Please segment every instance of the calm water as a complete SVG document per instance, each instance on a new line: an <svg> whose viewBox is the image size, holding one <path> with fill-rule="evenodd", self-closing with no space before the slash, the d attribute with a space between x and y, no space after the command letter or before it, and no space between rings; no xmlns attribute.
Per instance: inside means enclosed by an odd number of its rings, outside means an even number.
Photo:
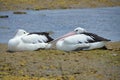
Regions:
<svg viewBox="0 0 120 80"><path fill-rule="evenodd" d="M6 11L0 12L0 15L7 15L10 17L8 18L0 18L0 43L7 43L9 39L13 37L15 34L16 30L20 28L23 29L27 30L29 32L49 31L51 31L55 33L51 35L54 38L56 38L70 31L79 26L84 28L88 30L90 32L95 33L101 36L112 40L113 41L120 41L120 7L110 7L108 8L104 8L86 9L76 9L58 10L44 10L38 11L26 10L24 11L28 13L27 14L23 14L17 15L19 14L13 14L13 11Z"/></svg>

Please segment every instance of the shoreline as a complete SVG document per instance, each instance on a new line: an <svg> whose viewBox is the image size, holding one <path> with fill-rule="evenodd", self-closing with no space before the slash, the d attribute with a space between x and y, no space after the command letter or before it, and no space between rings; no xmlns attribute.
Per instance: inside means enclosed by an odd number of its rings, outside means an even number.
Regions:
<svg viewBox="0 0 120 80"><path fill-rule="evenodd" d="M50 8L46 9L41 9L37 10L33 9L22 9L10 10L0 10L0 12L4 12L9 11L18 12L16 11L20 12L18 11L22 12L23 10L23 12L28 10L29 12L29 10L32 11L39 11L52 10L73 10L86 9L97 9L95 8L100 9L109 8L113 8L118 7L119 9L120 6L109 6L105 7L97 7L91 8L93 7L81 8L68 8L64 9L60 8L56 9L48 9ZM28 14L26 13L18 13L19 14ZM16 13L14 13L14 14L18 14Z"/></svg>
<svg viewBox="0 0 120 80"><path fill-rule="evenodd" d="M105 46L106 46L108 50L118 50L119 52L120 48L120 41L109 41L111 42L107 42ZM2 50L2 48L8 49L7 48L7 43L0 43L0 50ZM6 51L7 51L7 50L6 49Z"/></svg>

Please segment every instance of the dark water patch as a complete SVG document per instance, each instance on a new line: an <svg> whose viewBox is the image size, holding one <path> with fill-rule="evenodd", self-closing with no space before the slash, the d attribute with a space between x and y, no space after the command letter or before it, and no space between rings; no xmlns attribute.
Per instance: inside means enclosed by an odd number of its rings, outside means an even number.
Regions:
<svg viewBox="0 0 120 80"><path fill-rule="evenodd" d="M11 29L9 27L5 26L0 26L0 29Z"/></svg>
<svg viewBox="0 0 120 80"><path fill-rule="evenodd" d="M8 18L10 16L6 15L0 15L0 18Z"/></svg>
<svg viewBox="0 0 120 80"><path fill-rule="evenodd" d="M13 14L27 14L27 12L15 11L17 12L13 12Z"/></svg>

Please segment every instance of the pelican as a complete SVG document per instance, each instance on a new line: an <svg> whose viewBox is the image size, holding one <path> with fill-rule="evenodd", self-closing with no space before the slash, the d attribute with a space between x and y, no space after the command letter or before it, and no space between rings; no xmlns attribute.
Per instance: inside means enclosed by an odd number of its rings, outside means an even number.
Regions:
<svg viewBox="0 0 120 80"><path fill-rule="evenodd" d="M47 41L48 42L49 42L53 40L49 35L49 33L45 32L35 32L29 33L26 31L22 29L18 29L18 30L14 37L8 41L8 51L32 51L37 50L42 48L42 49L47 47L48 45Z"/></svg>
<svg viewBox="0 0 120 80"><path fill-rule="evenodd" d="M89 50L94 49L101 48L105 47L105 42L107 41L111 41L109 40L104 38L92 33L87 32L84 28L79 27L75 29L73 29L75 30L71 32L53 41L54 42L55 42L56 47L58 50L69 51L84 50Z"/></svg>

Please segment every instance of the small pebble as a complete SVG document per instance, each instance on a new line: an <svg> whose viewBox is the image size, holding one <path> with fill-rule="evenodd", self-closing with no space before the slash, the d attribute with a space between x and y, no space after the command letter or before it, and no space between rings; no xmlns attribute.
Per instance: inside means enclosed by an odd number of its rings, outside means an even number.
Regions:
<svg viewBox="0 0 120 80"><path fill-rule="evenodd" d="M114 53L111 55L116 56L118 55Z"/></svg>

